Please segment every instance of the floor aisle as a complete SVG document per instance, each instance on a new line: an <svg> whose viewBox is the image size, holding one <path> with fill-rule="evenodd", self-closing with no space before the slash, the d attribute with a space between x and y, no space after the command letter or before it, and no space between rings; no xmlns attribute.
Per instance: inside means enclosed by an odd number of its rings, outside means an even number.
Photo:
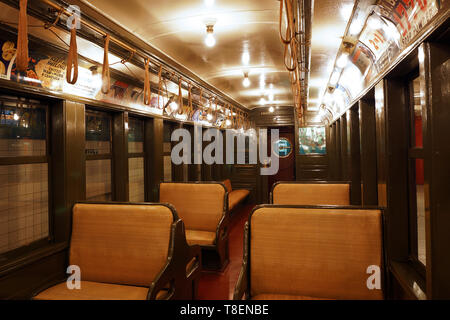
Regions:
<svg viewBox="0 0 450 320"><path fill-rule="evenodd" d="M242 264L243 254L243 243L244 227L250 213L254 206L252 205L247 205L233 215L230 225L229 248L230 262L224 272L220 273L203 273L199 284L198 297L199 300L228 300L232 299L236 283L238 279Z"/></svg>

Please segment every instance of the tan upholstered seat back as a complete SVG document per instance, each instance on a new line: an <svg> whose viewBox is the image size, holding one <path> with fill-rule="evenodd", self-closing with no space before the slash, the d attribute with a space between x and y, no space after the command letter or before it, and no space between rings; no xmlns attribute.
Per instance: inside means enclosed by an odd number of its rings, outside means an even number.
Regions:
<svg viewBox="0 0 450 320"><path fill-rule="evenodd" d="M226 193L224 187L220 184L206 184L184 183L161 183L160 188L160 202L173 204L180 218L184 221L186 229L215 232L224 212L225 198Z"/></svg>
<svg viewBox="0 0 450 320"><path fill-rule="evenodd" d="M226 188L228 193L230 193L234 190L232 190L232 185L230 179L227 179L223 181L223 185L224 184Z"/></svg>
<svg viewBox="0 0 450 320"><path fill-rule="evenodd" d="M171 210L165 206L155 205L130 205L76 204L73 209L73 222L70 249L70 265L76 265L81 268L81 280L98 282L139 286L150 286L167 261L171 232L171 228L174 218Z"/></svg>
<svg viewBox="0 0 450 320"><path fill-rule="evenodd" d="M300 183L296 184L284 183L280 183L274 187L273 194L273 204L288 205L350 205L350 184L306 184Z"/></svg>
<svg viewBox="0 0 450 320"><path fill-rule="evenodd" d="M369 290L367 286L369 275L366 270L371 266L382 266L382 231L381 212L377 210L323 209L277 208L267 207L256 210L251 218L250 245L250 279L252 296L260 294L279 294L334 299L382 299L382 290Z"/></svg>

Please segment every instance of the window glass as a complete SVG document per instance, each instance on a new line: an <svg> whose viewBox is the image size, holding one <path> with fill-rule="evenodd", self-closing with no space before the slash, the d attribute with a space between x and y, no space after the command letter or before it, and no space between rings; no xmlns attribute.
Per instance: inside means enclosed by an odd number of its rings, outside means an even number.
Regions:
<svg viewBox="0 0 450 320"><path fill-rule="evenodd" d="M86 200L104 201L108 201L112 200L111 170L111 159L105 159L103 160L92 160L86 161Z"/></svg>
<svg viewBox="0 0 450 320"><path fill-rule="evenodd" d="M16 100L0 97L1 101L0 108L0 157L44 156L46 155L46 112L44 108L29 101L24 102L17 99Z"/></svg>
<svg viewBox="0 0 450 320"><path fill-rule="evenodd" d="M86 111L86 155L92 155L111 154L111 117L106 113L97 112L93 111Z"/></svg>
<svg viewBox="0 0 450 320"><path fill-rule="evenodd" d="M143 153L144 151L144 124L143 120L138 119L130 117L129 119L128 126L128 152L131 153Z"/></svg>
<svg viewBox="0 0 450 320"><path fill-rule="evenodd" d="M413 131L413 146L420 148L424 147L423 146L423 142L422 121L422 111L421 98L420 85L419 78L416 78L413 82L413 92L414 96L413 99L414 103L413 104L414 107L413 118L414 116L412 129Z"/></svg>
<svg viewBox="0 0 450 320"><path fill-rule="evenodd" d="M425 227L425 204L424 181L424 159L415 159L416 169L416 183L417 221L417 233L418 257L419 261L426 265L426 250Z"/></svg>
<svg viewBox="0 0 450 320"><path fill-rule="evenodd" d="M47 163L40 163L36 164L31 164L0 166L0 254L19 248L41 239L47 238L49 234L49 217L48 194L48 167Z"/></svg>
<svg viewBox="0 0 450 320"><path fill-rule="evenodd" d="M141 158L129 158L129 202L145 202L145 189L144 166L144 158L140 157Z"/></svg>

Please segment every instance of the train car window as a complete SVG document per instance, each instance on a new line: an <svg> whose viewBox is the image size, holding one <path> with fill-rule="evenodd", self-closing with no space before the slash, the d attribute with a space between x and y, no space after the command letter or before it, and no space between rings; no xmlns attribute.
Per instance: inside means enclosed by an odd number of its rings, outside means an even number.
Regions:
<svg viewBox="0 0 450 320"><path fill-rule="evenodd" d="M426 117L423 117L424 109L421 102L421 95L419 76L409 81L409 93L410 101L409 105L410 115L410 144L409 157L410 213L410 251L413 261L416 261L423 265L426 265L425 214L424 168L423 137L423 122Z"/></svg>
<svg viewBox="0 0 450 320"><path fill-rule="evenodd" d="M172 180L172 171L171 150L171 124L167 122L164 122L164 126L163 133L164 137L163 144L163 155L164 177L164 181L167 182L171 182Z"/></svg>
<svg viewBox="0 0 450 320"><path fill-rule="evenodd" d="M144 151L144 121L137 118L129 117L128 124L128 151L129 173L129 201L134 202L145 202L145 181L144 160L145 156Z"/></svg>
<svg viewBox="0 0 450 320"><path fill-rule="evenodd" d="M112 200L112 157L111 116L107 113L90 110L86 110L86 117L86 197L87 200L104 201Z"/></svg>
<svg viewBox="0 0 450 320"><path fill-rule="evenodd" d="M38 101L7 96L0 96L0 199L1 203L0 212L0 258L4 254L28 245L42 241L46 241L49 237L49 191L48 135L48 107Z"/></svg>

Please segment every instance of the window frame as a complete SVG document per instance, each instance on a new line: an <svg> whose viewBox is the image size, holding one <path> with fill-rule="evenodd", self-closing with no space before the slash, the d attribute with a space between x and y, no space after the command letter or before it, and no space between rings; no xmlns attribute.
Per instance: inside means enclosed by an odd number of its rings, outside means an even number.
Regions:
<svg viewBox="0 0 450 320"><path fill-rule="evenodd" d="M46 144L45 151L45 155L39 156L0 157L0 166L22 165L33 164L47 164L47 190L48 206L47 210L48 218L48 234L46 238L39 239L27 244L0 254L0 266L4 263L15 259L34 250L41 248L53 243L55 238L54 225L54 219L52 186L52 150L51 146L52 142L51 131L51 123L50 119L52 110L53 103L51 101L44 99L26 96L14 92L10 93L0 92L2 95L0 98L1 104L9 99L9 102L16 103L22 99L24 103L35 100L39 103L29 103L32 105L36 105L45 110L45 140ZM6 98L8 97L16 97L17 100Z"/></svg>
<svg viewBox="0 0 450 320"><path fill-rule="evenodd" d="M408 256L413 268L424 278L426 277L426 266L419 260L418 243L418 219L417 196L416 173L416 160L424 160L424 172L425 170L425 143L422 143L422 147L418 147L416 144L415 119L415 113L414 80L420 79L420 75L419 68L417 67L405 77L405 93L407 109L408 139L408 154L407 158L408 178L408 224L409 228L408 245ZM424 138L427 118L425 106L421 102L422 124L422 141L424 142Z"/></svg>
<svg viewBox="0 0 450 320"><path fill-rule="evenodd" d="M148 187L149 175L149 171L146 164L149 155L148 153L146 140L145 129L147 119L145 117L141 117L133 114L129 114L127 122L128 128L126 131L127 149L127 153L126 157L128 162L127 166L129 171L129 159L138 158L142 158L144 163L144 201L147 201L147 196L149 185ZM129 153L129 143L128 139L130 119L138 120L142 122L143 146L143 151L138 153ZM130 181L129 172L128 173L128 184ZM128 189L128 196L129 198L130 192Z"/></svg>
<svg viewBox="0 0 450 320"><path fill-rule="evenodd" d="M110 160L111 180L111 201L114 201L115 197L115 185L114 162L115 162L114 158L113 147L114 149L113 140L113 113L106 110L98 109L94 107L88 106L86 104L85 111L85 120L88 113L94 113L105 115L107 115L110 121L109 132L110 140L110 152L107 154L90 155L86 153L86 142L87 144L86 133L87 123L85 123L85 151L84 149L85 157L85 165L87 161L98 160ZM85 199L87 199L87 180L86 169L84 173L85 175Z"/></svg>

